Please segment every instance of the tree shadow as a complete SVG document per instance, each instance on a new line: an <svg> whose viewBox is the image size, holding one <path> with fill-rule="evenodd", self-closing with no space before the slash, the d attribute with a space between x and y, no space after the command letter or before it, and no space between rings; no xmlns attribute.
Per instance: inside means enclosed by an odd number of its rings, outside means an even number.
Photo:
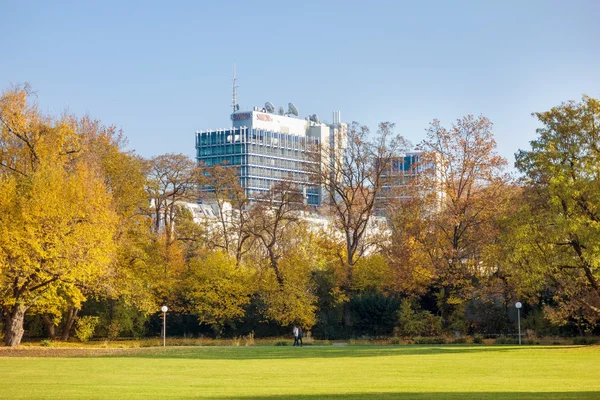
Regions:
<svg viewBox="0 0 600 400"><path fill-rule="evenodd" d="M285 359L365 357L377 357L423 355L438 355L501 352L516 352L545 349L568 349L574 346L534 346L530 347L524 346L505 346L501 345L491 346L424 345L403 345L401 346L347 346L341 347L329 346L281 347L188 347L140 349L136 352L128 352L120 355L114 354L106 355L112 357L116 356L129 357L154 358L173 358L223 360Z"/></svg>
<svg viewBox="0 0 600 400"><path fill-rule="evenodd" d="M0 357L46 357L69 358L105 357L195 359L218 360L255 360L329 358L348 358L428 355L469 354L473 353L523 352L550 349L554 351L566 350L583 346L539 346L489 345L375 345L352 345L348 346L306 346L301 348L288 346L277 347L273 346L188 346L166 347L124 348L42 348L38 347L0 348Z"/></svg>
<svg viewBox="0 0 600 400"><path fill-rule="evenodd" d="M448 399L453 400L486 400L497 399L542 400L555 399L566 400L575 399L579 400L594 399L600 398L600 392L596 391L584 392L580 391L578 392L428 392L424 393L408 392L380 392L348 394L327 394L305 395L296 395L292 394L280 395L236 397L219 397L219 399L262 400L361 400L373 399L384 400L392 399L407 400L411 399L418 400L444 400ZM195 397L180 397L183 399L199 399L202 397Z"/></svg>

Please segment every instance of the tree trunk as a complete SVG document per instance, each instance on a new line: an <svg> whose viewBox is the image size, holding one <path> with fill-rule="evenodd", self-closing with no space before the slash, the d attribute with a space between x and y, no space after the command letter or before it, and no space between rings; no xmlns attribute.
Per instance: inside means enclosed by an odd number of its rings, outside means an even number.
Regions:
<svg viewBox="0 0 600 400"><path fill-rule="evenodd" d="M352 299L354 294L353 291L353 273L354 265L355 261L348 257L346 267L346 278L344 284L340 288L342 291L348 297L348 301L344 302L343 309L343 326L347 329L348 333L353 324L352 317L352 311L350 305L350 299Z"/></svg>
<svg viewBox="0 0 600 400"><path fill-rule="evenodd" d="M5 345L11 347L18 346L21 342L24 332L24 318L27 308L21 305L16 304L6 315L5 337L4 339Z"/></svg>
<svg viewBox="0 0 600 400"><path fill-rule="evenodd" d="M451 309L450 311L450 306L448 303L450 296L450 290L448 286L443 286L437 300L437 305L441 315L443 328L448 328L449 324L450 315Z"/></svg>
<svg viewBox="0 0 600 400"><path fill-rule="evenodd" d="M66 341L69 339L71 330L74 322L77 316L79 310L74 307L69 307L69 309L67 313L67 318L66 318L61 337L61 340Z"/></svg>
<svg viewBox="0 0 600 400"><path fill-rule="evenodd" d="M343 325L350 333L350 329L353 324L352 321L352 313L349 300L343 303Z"/></svg>
<svg viewBox="0 0 600 400"><path fill-rule="evenodd" d="M284 279L281 271L279 268L277 257L269 248L270 263L275 273L277 281L280 287L283 288L284 284Z"/></svg>
<svg viewBox="0 0 600 400"><path fill-rule="evenodd" d="M43 314L43 321L47 331L48 336L50 339L54 339L56 335L56 331L54 322L53 318L49 315L47 314Z"/></svg>

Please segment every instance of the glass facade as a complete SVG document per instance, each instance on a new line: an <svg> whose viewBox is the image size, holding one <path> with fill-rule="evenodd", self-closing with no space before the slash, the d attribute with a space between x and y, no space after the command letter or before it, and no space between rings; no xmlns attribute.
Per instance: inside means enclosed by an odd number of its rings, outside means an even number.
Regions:
<svg viewBox="0 0 600 400"><path fill-rule="evenodd" d="M407 153L409 154L392 159L388 169L382 172L382 178L388 181L382 187L377 197L375 207L377 215L385 215L386 208L390 200L394 199L398 200L403 199L409 199L410 194L403 189L407 188L411 181L424 171L433 167L433 164L422 164L422 160L421 153Z"/></svg>
<svg viewBox="0 0 600 400"><path fill-rule="evenodd" d="M196 157L198 162L203 163L209 166L220 164L237 168L240 179L240 185L245 188L247 197L254 200L261 193L267 192L275 182L283 180L290 180L303 188L306 194L307 204L318 206L321 201L319 188L309 184L309 175L307 171L308 157L309 152L313 151L319 143L317 138L262 130L253 128L233 128L224 130L201 132L196 132Z"/></svg>

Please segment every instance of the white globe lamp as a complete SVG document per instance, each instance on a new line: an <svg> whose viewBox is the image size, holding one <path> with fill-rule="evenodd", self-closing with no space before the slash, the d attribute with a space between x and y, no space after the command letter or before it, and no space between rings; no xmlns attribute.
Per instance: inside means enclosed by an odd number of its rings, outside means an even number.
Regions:
<svg viewBox="0 0 600 400"><path fill-rule="evenodd" d="M163 338L163 347L167 346L166 345L166 312L168 311L168 307L165 305L164 304L161 308L161 310L163 313L163 330L162 334Z"/></svg>
<svg viewBox="0 0 600 400"><path fill-rule="evenodd" d="M520 302L516 302L515 307L517 308L518 314L518 335L519 345L521 345L521 336L520 317L520 310L522 307L522 303Z"/></svg>

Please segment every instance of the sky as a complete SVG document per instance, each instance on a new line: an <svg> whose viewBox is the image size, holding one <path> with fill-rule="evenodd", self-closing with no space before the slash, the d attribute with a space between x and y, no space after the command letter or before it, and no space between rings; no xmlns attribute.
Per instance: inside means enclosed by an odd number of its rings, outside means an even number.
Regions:
<svg viewBox="0 0 600 400"><path fill-rule="evenodd" d="M567 100L580 100L583 94L600 98L600 0L410 1L212 1L174 2L132 1L60 1L0 0L0 90L28 81L37 94L37 102L43 111L57 116L65 111L78 115L89 114L106 124L120 127L129 140L128 148L147 158L164 153L182 153L194 157L195 131L230 127L233 67L237 69L238 102L243 110L271 101L277 107L293 102L303 117L315 113L324 121L332 120L332 112L340 110L343 122L358 121L376 131L379 121L396 122L396 132L417 145L425 136L425 130L434 118L447 127L466 114L484 115L493 122L499 153L513 165L515 152L528 147L539 125L531 112L544 111Z"/></svg>

